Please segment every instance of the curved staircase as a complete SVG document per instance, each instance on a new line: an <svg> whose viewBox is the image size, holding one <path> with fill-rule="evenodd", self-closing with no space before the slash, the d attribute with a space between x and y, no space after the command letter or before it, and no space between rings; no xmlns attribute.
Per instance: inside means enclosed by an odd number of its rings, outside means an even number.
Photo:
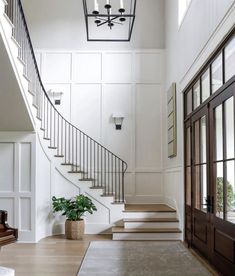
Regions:
<svg viewBox="0 0 235 276"><path fill-rule="evenodd" d="M29 114L39 138L39 141L46 155L50 155L59 173L82 190L95 199L99 198L103 206L109 206L108 210L109 214L109 225L114 225L116 221L119 221L116 226L112 228L113 240L124 239L158 240L165 239L180 239L181 235L176 211L168 206L163 204L149 205L126 205L124 210L125 197L124 192L124 175L127 169L127 163L102 145L96 141L65 119L58 111L53 104L44 87L41 79L27 25L23 10L22 5L20 0L0 0L0 33L7 49L9 58L19 83L19 89L27 105ZM124 219L119 223L122 218Z"/></svg>

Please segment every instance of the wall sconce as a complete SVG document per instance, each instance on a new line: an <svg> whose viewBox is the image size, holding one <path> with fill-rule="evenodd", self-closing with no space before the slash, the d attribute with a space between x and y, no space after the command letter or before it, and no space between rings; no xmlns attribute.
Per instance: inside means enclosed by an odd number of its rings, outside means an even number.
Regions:
<svg viewBox="0 0 235 276"><path fill-rule="evenodd" d="M51 90L50 90L46 93L48 93L48 95L52 97L54 101L55 106L56 105L60 105L61 104L61 100L63 93L64 92L55 92Z"/></svg>
<svg viewBox="0 0 235 276"><path fill-rule="evenodd" d="M124 118L125 118L123 114L118 113L114 113L112 116L114 122L116 127L116 130L120 130L122 129L122 125Z"/></svg>

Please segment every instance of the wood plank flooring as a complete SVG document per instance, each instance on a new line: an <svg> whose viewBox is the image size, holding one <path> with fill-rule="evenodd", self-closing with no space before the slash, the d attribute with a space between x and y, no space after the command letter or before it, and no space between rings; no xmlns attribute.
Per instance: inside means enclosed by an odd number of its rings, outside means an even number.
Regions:
<svg viewBox="0 0 235 276"><path fill-rule="evenodd" d="M0 255L0 266L4 266L12 268L16 270L16 276L76 276L84 256L91 241L106 240L111 240L111 235L85 235L84 239L80 241L74 241L68 240L62 235L45 238L36 244L18 243L12 244L1 248ZM189 250L198 258L198 260L211 271L212 275L218 275L214 269L201 257L196 254L193 250Z"/></svg>
<svg viewBox="0 0 235 276"><path fill-rule="evenodd" d="M0 255L0 266L4 266L15 269L17 276L73 276L77 275L78 270L89 245L90 241L105 240L111 240L111 235L85 235L84 239L80 241L74 241L68 240L62 235L58 236L55 236L43 239L38 244L15 243L1 248Z"/></svg>

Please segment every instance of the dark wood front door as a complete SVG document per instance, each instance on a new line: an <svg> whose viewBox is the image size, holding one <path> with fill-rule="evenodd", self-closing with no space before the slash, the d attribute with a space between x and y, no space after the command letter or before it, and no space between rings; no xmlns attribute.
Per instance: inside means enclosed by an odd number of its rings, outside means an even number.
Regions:
<svg viewBox="0 0 235 276"><path fill-rule="evenodd" d="M235 82L234 82L229 86L218 96L210 103L210 118L211 122L210 127L210 137L211 173L211 191L210 195L212 204L212 209L210 213L211 235L211 258L214 265L223 271L224 275L235 275L235 119Z"/></svg>
<svg viewBox="0 0 235 276"><path fill-rule="evenodd" d="M205 257L209 258L210 252L210 212L208 202L210 194L209 193L209 150L208 146L209 142L209 123L208 110L207 106L197 112L192 118L192 184L192 225L192 245L200 251Z"/></svg>
<svg viewBox="0 0 235 276"><path fill-rule="evenodd" d="M225 90L197 112L192 117L185 125L186 147L186 153L185 157L186 163L185 177L186 183L186 238L189 243L209 260L225 275L235 275L235 82L232 82Z"/></svg>

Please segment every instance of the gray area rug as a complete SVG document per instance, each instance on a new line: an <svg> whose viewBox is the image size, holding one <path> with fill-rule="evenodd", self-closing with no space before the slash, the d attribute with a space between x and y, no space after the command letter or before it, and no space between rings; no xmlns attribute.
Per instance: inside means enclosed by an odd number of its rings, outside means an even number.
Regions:
<svg viewBox="0 0 235 276"><path fill-rule="evenodd" d="M117 276L144 276L167 275L191 275L203 276L206 275L212 275L183 245L181 242L169 242L117 241L94 241L96 242L91 242L80 269L78 276L104 276L108 275Z"/></svg>

